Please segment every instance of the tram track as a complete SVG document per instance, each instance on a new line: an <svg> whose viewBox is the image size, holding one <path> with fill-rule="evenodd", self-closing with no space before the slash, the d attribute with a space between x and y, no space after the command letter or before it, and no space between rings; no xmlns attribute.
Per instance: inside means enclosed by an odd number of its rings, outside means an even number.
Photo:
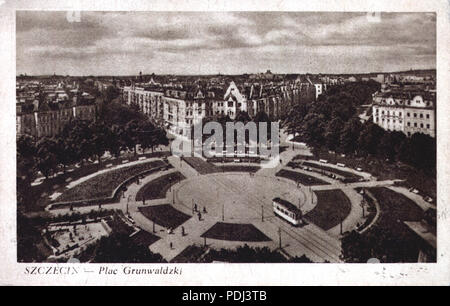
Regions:
<svg viewBox="0 0 450 306"><path fill-rule="evenodd" d="M330 242L319 236L311 230L306 229L309 235L304 235L286 225L279 222L274 221L275 219L267 221L276 227L282 228L283 232L309 250L318 257L327 260L334 262L340 262L339 255L335 254L340 252L340 248L333 246ZM236 193L236 194L240 194L245 191L239 189L234 186L232 182L228 184L213 176L212 176L214 181L220 185L226 190L229 190ZM252 200L260 203L264 203L264 200L250 194L246 194L248 198L253 198ZM253 205L249 205L249 208L258 213L258 211ZM329 236L330 239L336 239L330 236ZM306 228L302 228L303 231Z"/></svg>

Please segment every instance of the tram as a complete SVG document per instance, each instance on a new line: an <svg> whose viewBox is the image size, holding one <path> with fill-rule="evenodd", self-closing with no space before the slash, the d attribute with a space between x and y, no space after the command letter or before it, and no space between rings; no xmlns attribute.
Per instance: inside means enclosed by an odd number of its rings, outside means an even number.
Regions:
<svg viewBox="0 0 450 306"><path fill-rule="evenodd" d="M273 209L274 213L291 224L295 226L298 226L301 222L302 224L302 213L300 209L290 202L286 200L277 197L272 200L273 204Z"/></svg>

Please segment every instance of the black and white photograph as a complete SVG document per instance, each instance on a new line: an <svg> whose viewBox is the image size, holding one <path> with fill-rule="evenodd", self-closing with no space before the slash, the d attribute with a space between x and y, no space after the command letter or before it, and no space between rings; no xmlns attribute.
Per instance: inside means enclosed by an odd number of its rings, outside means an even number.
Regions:
<svg viewBox="0 0 450 306"><path fill-rule="evenodd" d="M447 246L438 243L438 225L446 215L447 185L439 172L438 142L447 137L448 130L440 130L438 111L448 102L439 98L439 69L449 70L439 65L437 11L405 11L287 10L170 10L46 9L16 9L14 18L15 90L15 131L10 159L17 175L7 175L15 184L15 203L6 203L15 214L15 264L80 265L82 271L98 275L116 274L109 264L120 264L119 275L164 274L164 268L180 274L187 263L205 267L237 268L252 264L283 264L284 269L321 266L360 267L388 264L437 264ZM13 100L3 100L4 104L13 105ZM28 267L22 274L33 274Z"/></svg>

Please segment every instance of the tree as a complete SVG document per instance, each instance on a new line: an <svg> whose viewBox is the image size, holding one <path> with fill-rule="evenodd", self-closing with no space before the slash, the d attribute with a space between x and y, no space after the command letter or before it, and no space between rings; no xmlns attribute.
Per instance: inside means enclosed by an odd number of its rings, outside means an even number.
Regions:
<svg viewBox="0 0 450 306"><path fill-rule="evenodd" d="M111 126L107 131L107 133L105 137L105 144L106 150L107 150L113 155L117 157L120 153L120 152L122 145L121 141L120 136L122 132L122 128L116 125Z"/></svg>
<svg viewBox="0 0 450 306"><path fill-rule="evenodd" d="M157 140L155 136L155 127L150 121L146 120L139 123L138 132L138 141L142 149L145 151L145 149L152 148L152 152L154 147Z"/></svg>
<svg viewBox="0 0 450 306"><path fill-rule="evenodd" d="M234 121L237 122L243 122L245 124L250 121L251 121L251 119L247 112L243 111L239 111L236 116Z"/></svg>
<svg viewBox="0 0 450 306"><path fill-rule="evenodd" d="M349 153L354 153L358 147L358 139L362 125L359 120L358 118L352 118L352 119L345 123L344 127L340 136L340 149L342 152Z"/></svg>
<svg viewBox="0 0 450 306"><path fill-rule="evenodd" d="M321 146L323 143L324 137L323 137L325 129L325 121L323 116L315 113L309 113L304 119L304 120L300 134L303 140L313 146Z"/></svg>
<svg viewBox="0 0 450 306"><path fill-rule="evenodd" d="M57 150L57 145L55 141L49 138L43 137L37 144L37 167L45 177L47 179L52 172L57 169L58 159L56 154Z"/></svg>
<svg viewBox="0 0 450 306"><path fill-rule="evenodd" d="M383 136L386 132L382 128L375 124L371 122L366 122L362 129L358 139L358 147L359 151L365 154L370 154L375 155L378 151L378 146Z"/></svg>
<svg viewBox="0 0 450 306"><path fill-rule="evenodd" d="M33 199L30 190L30 185L34 178L36 174L36 159L37 149L34 140L30 137L25 135L20 137L17 141L17 150L16 159L17 171L16 175L17 191L17 200L18 204L23 203L31 203Z"/></svg>
<svg viewBox="0 0 450 306"><path fill-rule="evenodd" d="M260 129L260 123L266 123L267 125L267 131L265 131L267 136L267 140L270 140L271 138L271 124L272 122L269 117L264 111L261 111L257 113L253 119L253 122L255 122L257 126L257 135L258 143L260 143L260 136L262 131L258 130Z"/></svg>
<svg viewBox="0 0 450 306"><path fill-rule="evenodd" d="M160 263L165 261L160 254L155 254L151 252L146 245L137 244L130 239L129 235L125 233L113 233L108 237L102 237L99 242L92 262L97 263Z"/></svg>
<svg viewBox="0 0 450 306"><path fill-rule="evenodd" d="M104 100L106 104L108 104L113 100L118 97L120 93L116 87L114 86L108 86L104 92Z"/></svg>
<svg viewBox="0 0 450 306"><path fill-rule="evenodd" d="M153 140L152 143L151 148L153 153L154 146L157 145L162 145L167 146L169 143L166 132L163 129L159 128L155 128L152 135Z"/></svg>
<svg viewBox="0 0 450 306"><path fill-rule="evenodd" d="M396 160L399 153L401 144L405 141L406 137L402 132L398 131L392 132L386 132L382 137L379 145L378 152L381 157L386 158L392 161Z"/></svg>
<svg viewBox="0 0 450 306"><path fill-rule="evenodd" d="M410 154L408 162L414 166L420 169L426 170L430 173L435 172L436 162L436 140L430 136L420 133L416 133L411 136L410 141L409 150L410 148Z"/></svg>
<svg viewBox="0 0 450 306"><path fill-rule="evenodd" d="M138 143L139 139L139 127L140 123L139 119L133 119L126 124L124 130L122 134L122 140L125 145L128 149L133 151L135 156L137 154L136 147Z"/></svg>
<svg viewBox="0 0 450 306"><path fill-rule="evenodd" d="M55 146L56 151L55 153L59 164L63 165L63 172L66 173L66 167L71 164L77 161L77 155L74 149L73 143L72 143L70 138L60 137L59 137L55 140L56 144L56 148Z"/></svg>
<svg viewBox="0 0 450 306"><path fill-rule="evenodd" d="M342 132L342 130L344 126L344 122L338 117L337 117L330 121L325 130L325 134L324 135L326 146L331 150L336 150L340 144L340 136Z"/></svg>
<svg viewBox="0 0 450 306"><path fill-rule="evenodd" d="M102 122L100 121L98 122L93 122L90 127L93 136L92 141L93 145L92 149L92 153L96 156L99 163L100 165L101 158L107 149L108 145L108 137L110 136L110 132L106 125Z"/></svg>
<svg viewBox="0 0 450 306"><path fill-rule="evenodd" d="M74 156L76 161L82 162L87 159L94 155L95 144L93 141L93 131L91 127L91 123L89 121L81 120L74 120L71 125L66 125L64 130L67 130L62 132L69 136L68 137L71 144L71 147L74 151Z"/></svg>

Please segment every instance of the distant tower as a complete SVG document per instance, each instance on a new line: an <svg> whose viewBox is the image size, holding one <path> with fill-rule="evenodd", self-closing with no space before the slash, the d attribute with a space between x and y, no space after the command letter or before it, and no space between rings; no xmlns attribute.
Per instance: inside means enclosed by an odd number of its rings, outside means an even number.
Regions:
<svg viewBox="0 0 450 306"><path fill-rule="evenodd" d="M140 71L139 74L139 81L142 82L142 71Z"/></svg>

